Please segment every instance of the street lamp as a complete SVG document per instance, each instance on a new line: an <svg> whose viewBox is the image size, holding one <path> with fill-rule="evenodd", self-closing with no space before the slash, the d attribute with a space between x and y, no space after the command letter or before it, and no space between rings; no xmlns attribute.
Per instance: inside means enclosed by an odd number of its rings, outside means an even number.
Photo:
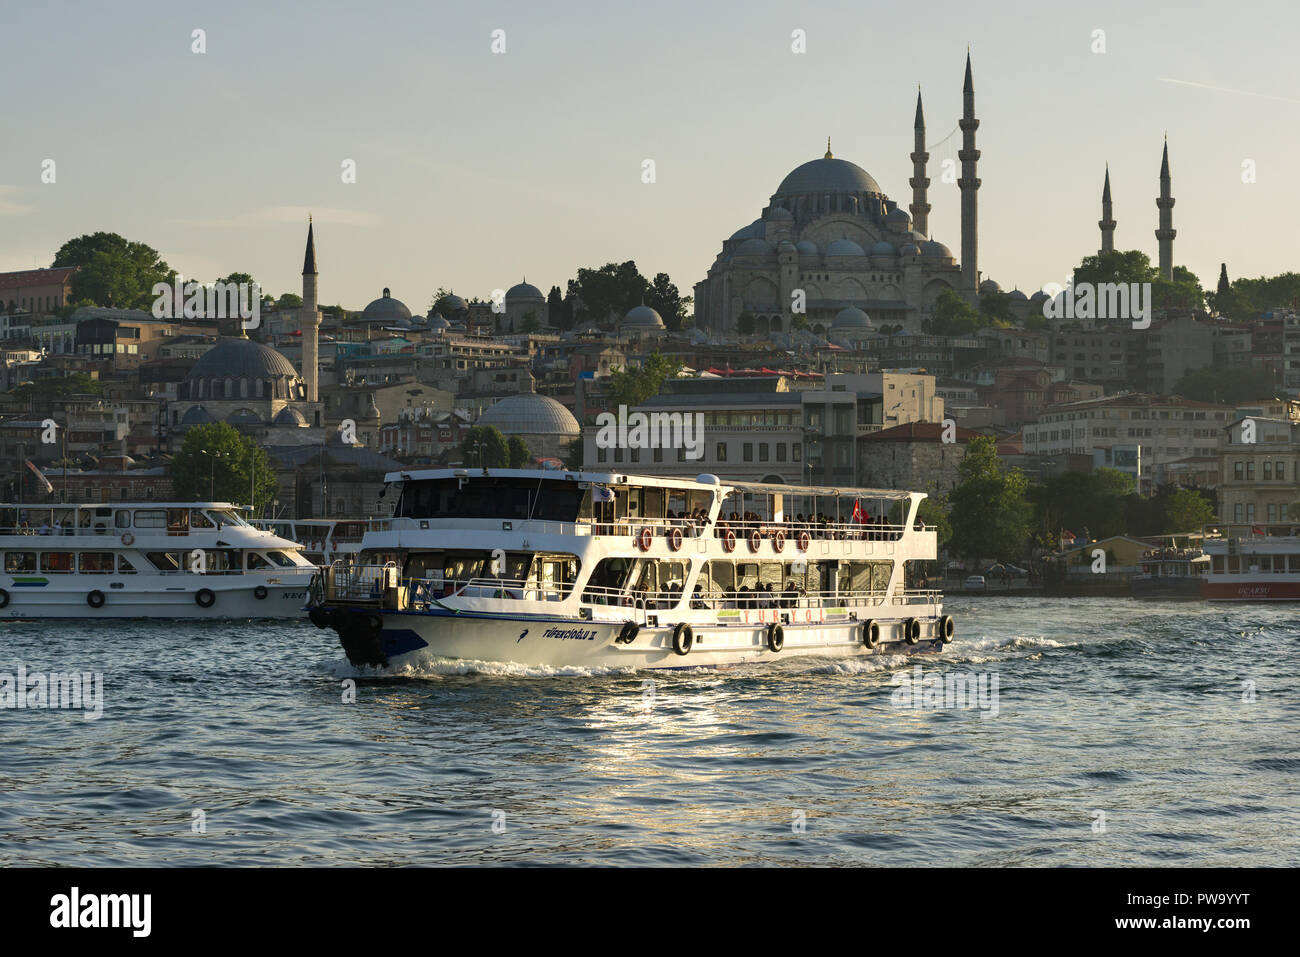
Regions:
<svg viewBox="0 0 1300 957"><path fill-rule="evenodd" d="M215 462L217 458L225 458L229 457L227 453L223 452L214 452L200 448L199 452L210 457L210 501L215 503Z"/></svg>

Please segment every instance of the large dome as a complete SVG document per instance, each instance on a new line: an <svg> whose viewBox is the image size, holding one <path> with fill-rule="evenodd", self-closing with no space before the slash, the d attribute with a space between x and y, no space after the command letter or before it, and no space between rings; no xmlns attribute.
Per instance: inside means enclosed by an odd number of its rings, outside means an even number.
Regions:
<svg viewBox="0 0 1300 957"><path fill-rule="evenodd" d="M524 281L510 288L505 294L506 303L521 302L545 302L546 298L538 288Z"/></svg>
<svg viewBox="0 0 1300 957"><path fill-rule="evenodd" d="M870 174L852 162L832 157L827 157L806 162L788 174L777 188L774 197L780 197L810 194L871 193L884 195L879 185Z"/></svg>
<svg viewBox="0 0 1300 957"><path fill-rule="evenodd" d="M484 426L494 426L505 435L578 435L581 431L579 424L571 412L554 398L534 393L521 393L498 401L483 413L476 424Z"/></svg>
<svg viewBox="0 0 1300 957"><path fill-rule="evenodd" d="M209 378L247 378L254 379L284 376L296 379L299 375L290 362L279 352L269 347L245 338L231 338L223 341L203 355L190 370L187 379L194 380Z"/></svg>
<svg viewBox="0 0 1300 957"><path fill-rule="evenodd" d="M362 322L393 322L411 319L411 314L409 308L399 300L392 298L389 288L384 288L381 297L368 304L362 312L361 318Z"/></svg>
<svg viewBox="0 0 1300 957"><path fill-rule="evenodd" d="M631 309L624 317L620 325L627 327L643 327L660 329L664 328L664 323L659 313L651 307L642 304ZM771 251L769 246L767 252Z"/></svg>

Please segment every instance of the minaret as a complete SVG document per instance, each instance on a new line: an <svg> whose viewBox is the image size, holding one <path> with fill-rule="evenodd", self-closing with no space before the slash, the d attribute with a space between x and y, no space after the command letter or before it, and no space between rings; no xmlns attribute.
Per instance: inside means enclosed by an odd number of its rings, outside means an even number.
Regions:
<svg viewBox="0 0 1300 957"><path fill-rule="evenodd" d="M1108 166L1107 163L1102 198L1102 219L1098 224L1101 230L1101 247L1098 254L1103 255L1114 251L1114 230L1117 224L1113 218Z"/></svg>
<svg viewBox="0 0 1300 957"><path fill-rule="evenodd" d="M974 113L974 95L970 55L968 51L963 92L963 115L959 123L963 136L963 146L958 155L961 165L961 176L957 182L961 193L961 281L962 291L972 298L977 295L979 282L978 259L977 192L981 183L976 174L976 164L981 153L976 147L975 132L980 124Z"/></svg>
<svg viewBox="0 0 1300 957"><path fill-rule="evenodd" d="M1172 211L1175 201L1171 195L1171 181L1168 158L1167 137L1164 146L1160 177L1160 196L1157 201L1159 212L1159 228L1154 232L1159 244L1159 270L1162 277L1167 280L1172 280L1172 244L1177 232L1172 227Z"/></svg>
<svg viewBox="0 0 1300 957"><path fill-rule="evenodd" d="M909 208L913 222L913 230L928 236L928 214L931 208L927 200L927 190L931 180L926 175L926 165L930 155L925 149L925 129L919 85L914 125L914 150L910 155L913 165L913 177L908 181L913 190L913 200Z"/></svg>
<svg viewBox="0 0 1300 957"><path fill-rule="evenodd" d="M302 375L306 385L307 402L318 402L318 341L321 316L318 310L318 293L317 286L318 276L314 246L313 227L309 216L309 226L303 270L303 303L299 316L299 324L302 335Z"/></svg>

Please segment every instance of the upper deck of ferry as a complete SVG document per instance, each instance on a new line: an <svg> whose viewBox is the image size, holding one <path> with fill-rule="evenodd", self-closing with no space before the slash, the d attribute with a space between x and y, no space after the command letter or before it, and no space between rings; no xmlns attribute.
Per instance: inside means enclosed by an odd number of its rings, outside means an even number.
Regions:
<svg viewBox="0 0 1300 957"><path fill-rule="evenodd" d="M76 503L0 504L0 536L64 536L92 538L158 536L177 538L195 535L254 533L259 532L240 515L241 507L227 502L134 502L130 503Z"/></svg>

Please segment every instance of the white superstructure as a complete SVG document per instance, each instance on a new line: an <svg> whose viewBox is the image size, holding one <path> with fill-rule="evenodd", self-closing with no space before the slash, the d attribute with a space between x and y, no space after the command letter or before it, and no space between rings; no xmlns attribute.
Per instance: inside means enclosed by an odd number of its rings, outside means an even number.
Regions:
<svg viewBox="0 0 1300 957"><path fill-rule="evenodd" d="M732 483L705 474L694 480L621 474L518 470L445 469L391 473L387 493L398 497L387 528L367 533L355 563L336 562L312 585L311 618L318 626L335 628L352 663L397 666L444 658L565 666L652 668L715 666L787 655L854 656L940 650L953 635L952 619L942 614L941 594L927 586L936 554L936 532L917 520L924 493Z"/></svg>
<svg viewBox="0 0 1300 957"><path fill-rule="evenodd" d="M306 601L307 587L316 567L302 556L297 543L250 526L230 503L154 503L0 505L0 618L211 618L298 617Z"/></svg>

